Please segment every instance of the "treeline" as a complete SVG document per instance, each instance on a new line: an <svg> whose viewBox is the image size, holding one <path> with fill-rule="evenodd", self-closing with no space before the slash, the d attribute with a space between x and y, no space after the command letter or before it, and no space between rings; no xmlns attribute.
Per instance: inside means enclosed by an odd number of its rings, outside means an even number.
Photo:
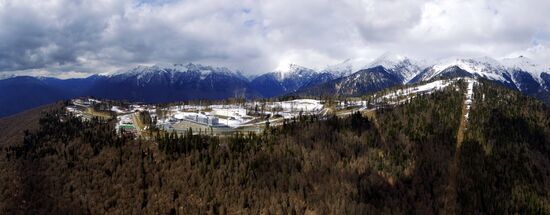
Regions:
<svg viewBox="0 0 550 215"><path fill-rule="evenodd" d="M66 112L62 109L57 109L50 112L45 112L39 120L39 130L32 132L25 130L22 145L17 146L7 146L6 151L8 157L13 156L17 158L21 156L30 156L33 158L41 158L49 154L58 153L55 146L58 144L65 144L77 138L83 143L89 144L92 148L95 154L98 154L101 149L106 146L120 146L125 143L128 139L121 135L119 135L115 132L113 120L104 120L98 117L94 117L88 120L84 120L71 114Z"/></svg>

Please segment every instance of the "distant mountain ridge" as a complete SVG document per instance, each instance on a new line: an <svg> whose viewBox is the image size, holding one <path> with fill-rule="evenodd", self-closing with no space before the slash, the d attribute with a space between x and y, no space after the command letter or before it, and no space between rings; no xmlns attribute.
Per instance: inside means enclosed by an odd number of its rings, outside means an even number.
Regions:
<svg viewBox="0 0 550 215"><path fill-rule="evenodd" d="M190 64L178 64L143 66L138 66L127 71L104 75L93 75L87 78L61 80L63 79L36 77L17 77L0 80L0 88L3 92L0 96L0 117L16 113L23 110L65 99L83 96L92 96L100 98L125 100L150 103L156 103L180 101L199 99L223 99L235 97L244 98L266 98L278 96L293 92L305 86L311 86L334 79L335 75L328 72L319 72L293 64L285 71L273 72L262 75L250 80L238 72L233 71L224 67L215 67L189 63Z"/></svg>
<svg viewBox="0 0 550 215"><path fill-rule="evenodd" d="M156 65L147 67L145 66L140 66L124 73L119 73L102 77L101 81L96 81L88 94L96 97L112 99L127 99L125 100L148 102L153 103L195 99L221 99L231 97L253 97L258 95L248 86L248 80L241 74L222 67L217 67L205 66L198 64L173 64L175 65L163 66Z"/></svg>
<svg viewBox="0 0 550 215"><path fill-rule="evenodd" d="M356 96L381 90L385 88L406 84L410 84L442 78L465 77L471 77L482 78L497 82L509 88L517 90L526 94L540 99L550 104L550 68L534 64L529 59L522 56L515 58L509 58L500 62L489 57L457 59L446 60L435 63L429 64L413 60L403 56L383 55L364 68L348 76L323 83L323 84L300 90L296 95L313 96L323 95L344 96Z"/></svg>
<svg viewBox="0 0 550 215"><path fill-rule="evenodd" d="M294 94L296 95L307 96L359 96L371 92L379 91L384 89L402 84L402 78L394 74L389 70L380 65L375 67L361 70L353 74L307 88L302 89Z"/></svg>
<svg viewBox="0 0 550 215"><path fill-rule="evenodd" d="M157 103L201 99L222 99L234 97L251 98L268 98L291 94L306 96L358 96L391 87L442 78L463 77L476 77L490 80L550 103L550 68L536 64L526 57L510 58L499 61L486 57L480 58L452 59L430 64L399 55L385 54L354 72L357 62L349 59L339 64L333 65L320 70L315 70L293 64L279 71L269 72L249 79L239 72L222 67L215 67L196 64L176 64L145 66L138 66L127 71L106 75L95 75L85 78L66 79L27 77L13 77L0 80L0 117L16 113L23 110L64 99L82 96L93 96L101 98Z"/></svg>
<svg viewBox="0 0 550 215"><path fill-rule="evenodd" d="M441 78L457 76L468 76L487 79L501 84L505 86L519 91L527 95L535 97L540 99L547 103L550 103L550 78L550 69L543 66L532 64L528 58L521 56L517 58L509 58L500 62L494 59L486 57L474 59L458 59L434 65L427 68L417 75L412 81L416 82L428 80L436 78Z"/></svg>
<svg viewBox="0 0 550 215"><path fill-rule="evenodd" d="M303 88L307 88L330 81L337 78L347 75L351 73L351 69L344 67L335 67L326 69L318 72L314 70L294 64L290 64L284 71L277 71L264 74L257 77L251 80L251 87L258 92L264 97L273 97L295 92Z"/></svg>

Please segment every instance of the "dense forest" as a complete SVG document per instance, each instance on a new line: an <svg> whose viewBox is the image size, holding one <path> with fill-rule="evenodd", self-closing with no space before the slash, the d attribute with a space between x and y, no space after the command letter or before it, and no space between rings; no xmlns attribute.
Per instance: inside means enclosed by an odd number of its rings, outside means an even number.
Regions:
<svg viewBox="0 0 550 215"><path fill-rule="evenodd" d="M259 134L235 134L224 138L190 132L182 135L154 131L151 140L133 139L115 133L113 120L93 119L89 121L82 121L57 107L42 113L36 127L25 131L19 142L1 145L0 161L0 214L226 214L302 214L306 213L327 214L404 214L408 213L429 214L451 213L468 214L550 214L550 108L538 101L492 83L482 81L474 88L475 96L461 149L457 150L457 133L460 126L466 87L464 82L429 95L421 95L402 105L366 113L358 112L343 118L332 116L325 117L303 116L285 121L282 126L272 127ZM451 173L453 162L457 162L457 172Z"/></svg>

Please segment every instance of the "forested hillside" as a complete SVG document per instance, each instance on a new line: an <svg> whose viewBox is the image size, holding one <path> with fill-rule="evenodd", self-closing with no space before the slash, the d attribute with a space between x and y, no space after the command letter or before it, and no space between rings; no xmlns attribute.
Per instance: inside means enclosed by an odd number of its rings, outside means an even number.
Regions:
<svg viewBox="0 0 550 215"><path fill-rule="evenodd" d="M461 206L461 213L468 214L477 211L499 214L514 212L521 214L550 214L550 109L541 102L523 95L519 92L497 87L495 83L486 81L479 87L474 89L476 97L472 106L470 123L463 146L460 167L461 174L458 179L458 195Z"/></svg>
<svg viewBox="0 0 550 215"><path fill-rule="evenodd" d="M41 115L38 129L27 131L19 143L3 144L0 159L0 214L96 214L109 213L132 214L194 214L198 213L221 214L301 214L311 212L322 214L366 214L405 213L438 214L454 205L452 212L463 214L487 213L492 214L550 214L550 109L540 102L505 88L483 81L474 88L474 98L461 151L457 150L457 135L461 123L466 84L460 80L456 87L449 87L428 95L420 95L403 105L374 111L358 112L343 118L332 116L324 118L305 116L286 121L282 126L269 128L262 134L238 134L228 137L213 137L206 134L193 135L192 131L183 136L153 131L151 140L134 140L115 134L112 121L94 120L83 122L60 109L46 112ZM460 153L456 175L449 172L458 152Z"/></svg>

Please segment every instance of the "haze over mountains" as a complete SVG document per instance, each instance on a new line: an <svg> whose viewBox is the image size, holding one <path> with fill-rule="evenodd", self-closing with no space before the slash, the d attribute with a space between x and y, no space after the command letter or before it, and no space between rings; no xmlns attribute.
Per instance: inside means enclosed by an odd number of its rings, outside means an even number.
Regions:
<svg viewBox="0 0 550 215"><path fill-rule="evenodd" d="M492 80L531 96L550 102L550 68L535 64L528 58L522 56L498 61L489 57L477 58L460 58L440 61L435 63L428 63L397 55L387 54L364 66L352 65L357 62L350 60L317 71L291 63L287 68L248 78L239 72L225 68L194 64L184 64L141 66L122 72L106 75L95 75L79 79L62 79L39 77L11 77L0 81L0 116L6 116L27 109L59 100L82 96L92 96L100 98L115 99L153 103L180 101L199 99L221 99L234 97L253 98L268 98L292 94L306 96L358 96L396 86L441 78L462 77L476 77Z"/></svg>

